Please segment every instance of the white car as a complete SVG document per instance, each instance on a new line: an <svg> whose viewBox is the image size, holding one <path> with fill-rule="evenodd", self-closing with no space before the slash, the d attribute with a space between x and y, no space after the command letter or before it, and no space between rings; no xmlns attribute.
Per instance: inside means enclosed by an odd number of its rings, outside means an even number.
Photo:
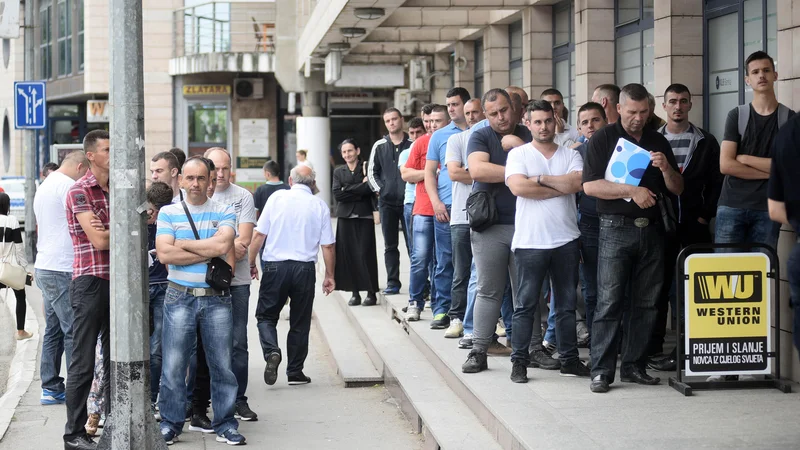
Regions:
<svg viewBox="0 0 800 450"><path fill-rule="evenodd" d="M10 178L8 179L0 179L0 186L10 198L10 215L16 216L20 224L25 224L25 178Z"/></svg>

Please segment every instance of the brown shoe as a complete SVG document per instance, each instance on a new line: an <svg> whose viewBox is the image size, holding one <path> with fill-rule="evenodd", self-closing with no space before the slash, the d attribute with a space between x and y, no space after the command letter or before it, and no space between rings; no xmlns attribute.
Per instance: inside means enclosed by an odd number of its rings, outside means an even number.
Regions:
<svg viewBox="0 0 800 450"><path fill-rule="evenodd" d="M88 435L95 436L98 430L98 426L100 421L100 414L89 414L87 422L85 426L85 429Z"/></svg>
<svg viewBox="0 0 800 450"><path fill-rule="evenodd" d="M503 355L510 356L512 352L511 348L506 346L499 342L499 340L495 340L489 344L487 351L488 354L497 355Z"/></svg>

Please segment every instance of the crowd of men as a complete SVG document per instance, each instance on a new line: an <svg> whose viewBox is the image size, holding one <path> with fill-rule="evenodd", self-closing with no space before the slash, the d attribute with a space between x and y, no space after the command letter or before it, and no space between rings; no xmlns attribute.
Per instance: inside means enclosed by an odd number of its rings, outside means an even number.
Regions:
<svg viewBox="0 0 800 450"><path fill-rule="evenodd" d="M577 108L576 126L570 126L562 94L551 88L532 101L522 88L491 89L478 99L459 86L447 92L444 105L426 104L405 133L402 113L391 107L383 115L388 134L373 145L367 171L368 182L378 196L388 282L385 295L400 293L399 233L402 229L412 259L406 320L419 321L429 296L432 313L431 325L470 351L461 369L467 374L486 370L488 352L504 352L512 357L511 381L528 382L528 367L560 371L562 376L589 377L591 392L607 392L614 381L620 356L620 381L651 385L660 383L645 370L675 371L676 354L663 355L677 252L681 247L702 242L777 244L780 222L800 226L800 202L794 185L800 159L800 117L776 100L774 62L765 52L748 56L746 81L753 90L753 101L729 112L721 147L714 136L689 121L693 98L686 85L672 84L664 91L665 122L656 117L653 96L640 84L597 86L591 101ZM256 317L267 385L276 383L283 356L275 329L282 308L291 300L286 373L289 384L311 383L304 371L315 290L317 254L322 253L325 265L322 289L326 295L335 289L335 251L329 206L319 198L313 168L303 160L291 171L288 186L280 180L278 164L270 160L263 166L267 183L253 194L231 182L231 156L226 149L214 148L188 159L179 148L156 154L150 162L151 181L147 190L148 212L151 402L166 444L174 444L188 420L190 431L216 434L217 441L233 445L245 444L238 422L259 419L248 405L248 309L251 281L261 276ZM39 237L35 279L43 294L47 322L41 362L42 405L66 404L65 449L94 449L97 445L87 433L87 398L109 396L109 184L110 140L108 132L96 129L85 136L83 150L69 153L60 165L51 167L34 200ZM623 141L642 147L650 157L646 170L636 175L638 184L610 182L608 163ZM796 247L789 262L793 302L800 298L800 257ZM222 284L213 272L229 266L231 277ZM579 346L590 346L590 364L579 360ZM540 312L543 299L550 303L545 327ZM67 360L67 379L59 377L62 356ZM211 401L213 420L206 415Z"/></svg>
<svg viewBox="0 0 800 450"><path fill-rule="evenodd" d="M513 382L526 383L528 367L560 371L563 376L589 377L591 392L609 392L621 357L620 381L651 385L661 382L645 370L675 371L676 351L663 355L671 298L674 312L675 261L680 248L698 243L764 243L776 249L780 222L791 223L798 210L790 171L783 176L771 158L796 162L798 120L790 109L778 102L773 85L777 79L772 58L761 50L747 57L745 82L753 89L753 102L733 109L728 115L721 147L716 137L689 121L693 96L684 84L671 84L663 94L664 121L655 112L655 97L639 84L597 86L591 101L577 108L576 127L570 127L562 93L548 88L534 101L518 86L489 90L479 100L458 86L448 91L442 104L423 105L420 119L413 118L404 134L401 111L389 107L382 116L389 133L372 146L368 178L379 199L388 281L386 296L399 293L398 227L403 229L411 261L406 321L419 321L429 291L432 329L445 329L444 338L460 338L458 347L471 349L461 369L467 374L487 370L487 353L509 351L497 339L504 330L510 350ZM621 139L644 149L649 157L646 169L627 182L616 182L607 175L613 153L620 150ZM544 327L539 313L542 299L549 299L549 316ZM590 347L589 365L579 360L578 346ZM774 181L768 210L767 187L771 169ZM800 287L792 287L795 300ZM576 310L585 311L579 321Z"/></svg>

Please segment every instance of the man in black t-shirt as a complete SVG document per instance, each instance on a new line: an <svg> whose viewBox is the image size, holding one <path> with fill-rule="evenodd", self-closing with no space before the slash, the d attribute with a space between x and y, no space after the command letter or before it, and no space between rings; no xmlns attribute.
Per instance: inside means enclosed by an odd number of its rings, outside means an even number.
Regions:
<svg viewBox="0 0 800 450"><path fill-rule="evenodd" d="M776 136L772 150L774 162L771 167L771 173L768 185L768 208L770 218L776 222L789 225L796 231L800 230L800 177L796 176L800 173L800 115L796 115L788 121ZM794 313L793 330L793 337L796 348L800 351L800 245L795 244L791 252L787 264L790 287L790 295Z"/></svg>
<svg viewBox="0 0 800 450"><path fill-rule="evenodd" d="M649 112L647 91L642 85L633 83L622 88L618 108L621 120L596 132L589 141L583 173L584 190L586 194L597 198L597 210L600 216L600 230L598 246L598 296L591 336L592 392L607 392L616 372L619 327L626 297L633 303L629 306L630 320L626 320L620 376L621 381L650 385L659 383L660 379L650 377L645 371L646 361L646 349L656 318L656 303L664 281L664 229L657 197L662 195L667 203L683 191L683 182L670 144L660 133L646 128ZM620 137L650 152L650 161L637 186L612 182L605 179L606 170L613 153L620 150L618 144ZM630 295L626 296L626 289L630 283Z"/></svg>
<svg viewBox="0 0 800 450"><path fill-rule="evenodd" d="M720 154L720 171L725 177L718 205L715 229L715 243L764 243L776 248L780 225L770 219L767 209L767 184L770 172L773 140L779 128L793 113L778 102L775 95L774 84L777 78L772 58L764 51L756 51L747 58L745 82L753 89L753 101L749 104L734 108L728 113Z"/></svg>
<svg viewBox="0 0 800 450"><path fill-rule="evenodd" d="M281 181L279 177L279 165L274 161L270 160L265 163L263 167L266 183L266 184L258 187L254 195L254 204L258 218L261 214L268 199L273 193L281 190L285 190L290 188L289 186Z"/></svg>
<svg viewBox="0 0 800 450"><path fill-rule="evenodd" d="M474 131L470 137L467 146L468 170L474 182L473 191L493 191L499 219L495 224L480 232L473 231L471 235L474 263L479 274L474 312L473 348L462 368L463 373L476 373L487 369L487 351L500 316L501 305L509 273L511 277L512 286L516 286L516 272L511 244L514 233L514 225L516 209L516 198L505 184L505 166L508 153L504 150L501 142L503 137L514 134L526 142L532 141L530 131L517 123L519 117L513 109L510 95L501 89L492 89L482 96L482 105L490 126Z"/></svg>

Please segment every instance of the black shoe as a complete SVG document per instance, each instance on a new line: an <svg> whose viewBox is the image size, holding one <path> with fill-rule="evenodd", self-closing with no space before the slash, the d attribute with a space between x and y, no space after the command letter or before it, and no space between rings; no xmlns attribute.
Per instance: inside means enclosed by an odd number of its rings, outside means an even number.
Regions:
<svg viewBox="0 0 800 450"><path fill-rule="evenodd" d="M98 444L92 440L88 435L83 435L64 442L64 446L65 450L96 450Z"/></svg>
<svg viewBox="0 0 800 450"><path fill-rule="evenodd" d="M662 371L666 372L675 371L677 367L677 360L671 357L666 357L666 358L655 360L651 358L648 359L648 368L658 371Z"/></svg>
<svg viewBox="0 0 800 450"><path fill-rule="evenodd" d="M635 383L643 385L656 385L660 383L660 378L656 377L652 377L647 374L643 369L638 368L634 368L629 370L624 371L620 370L620 379L622 382Z"/></svg>
<svg viewBox="0 0 800 450"><path fill-rule="evenodd" d="M400 286L389 286L383 290L383 294L386 295L394 295L399 294L400 290Z"/></svg>
<svg viewBox="0 0 800 450"><path fill-rule="evenodd" d="M450 323L450 319L449 315L445 314L439 314L430 324L430 329L445 329L449 327Z"/></svg>
<svg viewBox="0 0 800 450"><path fill-rule="evenodd" d="M590 390L595 393L607 393L610 389L610 385L609 381L607 377L603 375L598 375L591 380L590 386Z"/></svg>
<svg viewBox="0 0 800 450"><path fill-rule="evenodd" d="M409 306L405 306L401 308L401 309L403 313L407 313L408 307Z"/></svg>
<svg viewBox="0 0 800 450"><path fill-rule="evenodd" d="M361 299L360 295L356 294L357 295L353 295L348 302L348 305L351 306L357 306L361 304Z"/></svg>
<svg viewBox="0 0 800 450"><path fill-rule="evenodd" d="M590 370L583 362L577 359L567 364L562 364L560 371L560 376L573 377L590 377Z"/></svg>
<svg viewBox="0 0 800 450"><path fill-rule="evenodd" d="M488 370L487 358L487 354L474 349L469 352L468 358L462 366L462 373L478 373L484 370Z"/></svg>
<svg viewBox="0 0 800 450"><path fill-rule="evenodd" d="M459 349L472 349L473 345L473 339L472 335L465 335L459 340L458 345Z"/></svg>
<svg viewBox="0 0 800 450"><path fill-rule="evenodd" d="M206 414L194 414L192 417L189 428L187 428L191 431L206 433L214 433L211 420Z"/></svg>
<svg viewBox="0 0 800 450"><path fill-rule="evenodd" d="M306 376L302 372L292 375L288 375L288 385L296 385L307 384L311 382L311 378Z"/></svg>
<svg viewBox="0 0 800 450"><path fill-rule="evenodd" d="M368 295L362 303L362 306L373 306L377 304L377 299L376 297L373 293L372 295Z"/></svg>
<svg viewBox="0 0 800 450"><path fill-rule="evenodd" d="M243 421L258 421L258 415L250 409L248 404L245 400L237 403L235 409L235 417Z"/></svg>
<svg viewBox="0 0 800 450"><path fill-rule="evenodd" d="M282 358L280 353L276 352L271 352L266 359L266 365L264 371L264 380L267 385L274 385L277 380L277 371Z"/></svg>
<svg viewBox="0 0 800 450"><path fill-rule="evenodd" d="M528 383L527 370L527 365L516 360L513 364L510 378L512 382L517 383Z"/></svg>
<svg viewBox="0 0 800 450"><path fill-rule="evenodd" d="M187 422L191 420L193 413L193 408L190 402L187 402L187 404L185 412L185 422Z"/></svg>
<svg viewBox="0 0 800 450"><path fill-rule="evenodd" d="M534 368L539 368L545 370L557 370L561 368L561 362L557 359L553 358L549 355L543 350L535 350L530 353L530 361L528 366Z"/></svg>

